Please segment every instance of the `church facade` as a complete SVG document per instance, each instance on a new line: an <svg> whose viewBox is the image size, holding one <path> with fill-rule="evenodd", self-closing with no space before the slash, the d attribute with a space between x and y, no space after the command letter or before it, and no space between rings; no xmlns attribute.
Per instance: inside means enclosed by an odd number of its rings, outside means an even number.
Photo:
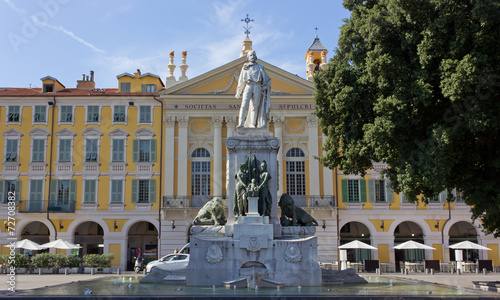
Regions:
<svg viewBox="0 0 500 300"><path fill-rule="evenodd" d="M223 198L227 206L229 178L227 164L228 153L225 143L237 126L241 100L235 98L238 77L247 51L252 50L252 41L246 38L239 58L192 79L186 77L186 53L182 53L181 75L177 80L174 75L174 52L170 55L169 74L164 83L156 74L137 72L133 74L124 73L117 76L117 87L96 90L92 75L79 81L76 88L67 88L54 77L42 77L43 89L10 88L0 89L0 127L3 159L0 175L1 219L8 222L9 195L15 194L16 207L14 236L19 240L26 238L42 243L61 238L81 245L80 253L114 253L113 267L129 268L139 247L146 258L153 259L170 253L189 242L189 229L200 208L209 200L217 196ZM378 250L349 251L348 258L353 262L374 258L397 268L400 261L418 259L454 260L454 253L447 246L463 240L472 240L492 250L471 252L470 259L492 259L495 266L500 265L499 250L500 241L482 232L480 222L471 223L469 208L457 194L458 202L446 203L446 191L427 205L408 203L403 196L392 191L388 182L380 173L387 165L379 162L363 177L325 168L314 158L322 154L323 135L314 114L313 83L279 68L266 61L259 60L271 78L271 105L269 115L269 131L282 142L278 154L278 196L287 192L297 204L317 220L318 253L320 262L333 263L339 259L337 247L353 240L360 240L375 246ZM327 53L317 36L305 56L307 78L327 63ZM436 248L416 253L391 248L408 240L415 240ZM0 233L1 254L7 254L10 230L6 222Z"/></svg>

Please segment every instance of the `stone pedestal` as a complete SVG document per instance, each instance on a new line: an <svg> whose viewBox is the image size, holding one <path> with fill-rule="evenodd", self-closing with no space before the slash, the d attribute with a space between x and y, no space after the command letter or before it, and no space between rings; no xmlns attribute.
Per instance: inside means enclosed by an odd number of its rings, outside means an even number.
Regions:
<svg viewBox="0 0 500 300"><path fill-rule="evenodd" d="M186 286L233 286L253 288L268 286L320 286L322 282L321 271L318 263L317 248L317 238L304 233L301 237L291 235L282 238L282 232L277 213L278 203L277 193L278 167L277 155L281 142L265 129L238 128L226 142L228 153L227 168L229 208L228 221L224 228L225 236L219 235L222 231L217 229L217 234L203 234L206 228L197 235L192 235L190 242L190 258L187 275ZM235 219L234 209L236 182L235 177L241 164L246 162L249 155L260 162L267 161L267 171L271 177L268 186L272 200L272 206L269 216L260 216L258 210L259 197L248 196L248 211L245 216L239 216Z"/></svg>
<svg viewBox="0 0 500 300"><path fill-rule="evenodd" d="M235 217L233 209L234 205L234 194L236 183L235 178L240 164L245 162L250 154L255 156L259 162L266 161L271 179L269 182L269 188L272 198L272 207L268 223L273 225L273 235L275 239L281 236L281 227L277 213L278 201L277 192L278 188L278 167L277 154L280 147L280 142L278 138L273 137L273 134L264 128L260 129L250 128L238 128L233 132L233 136L228 138L226 142L226 146L228 150L227 169L227 174L228 182L227 187L229 202L228 220L225 231L227 237L234 236L233 228L234 224L240 222L235 220Z"/></svg>

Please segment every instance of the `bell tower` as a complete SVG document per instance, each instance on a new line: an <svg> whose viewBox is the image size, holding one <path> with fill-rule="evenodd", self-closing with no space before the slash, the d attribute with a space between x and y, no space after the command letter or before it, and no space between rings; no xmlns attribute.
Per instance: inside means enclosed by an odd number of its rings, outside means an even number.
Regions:
<svg viewBox="0 0 500 300"><path fill-rule="evenodd" d="M312 44L306 52L305 61L306 59L306 65L307 79L311 81L313 76L314 72L320 68L322 69L326 67L328 50L324 47L319 38L317 34L316 34L315 38Z"/></svg>

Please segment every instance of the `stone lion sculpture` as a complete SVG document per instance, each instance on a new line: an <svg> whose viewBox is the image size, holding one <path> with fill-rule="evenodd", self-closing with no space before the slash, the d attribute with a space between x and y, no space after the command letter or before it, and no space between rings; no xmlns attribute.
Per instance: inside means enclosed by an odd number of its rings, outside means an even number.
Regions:
<svg viewBox="0 0 500 300"><path fill-rule="evenodd" d="M280 220L282 226L318 226L318 222L314 218L299 207L295 207L294 201L290 195L286 193L283 193L280 199L278 204L282 211Z"/></svg>
<svg viewBox="0 0 500 300"><path fill-rule="evenodd" d="M201 208L196 216L193 221L193 225L221 225L225 224L226 219L224 213L224 203L220 197L215 197L209 201Z"/></svg>

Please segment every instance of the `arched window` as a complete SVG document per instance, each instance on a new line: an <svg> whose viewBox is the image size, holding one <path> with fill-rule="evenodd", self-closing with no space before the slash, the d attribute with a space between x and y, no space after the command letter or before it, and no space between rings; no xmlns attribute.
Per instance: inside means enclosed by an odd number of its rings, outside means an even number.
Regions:
<svg viewBox="0 0 500 300"><path fill-rule="evenodd" d="M305 165L305 154L301 149L297 148L291 148L286 154L286 179L287 193L290 195L306 195Z"/></svg>
<svg viewBox="0 0 500 300"><path fill-rule="evenodd" d="M210 153L206 149L202 148L198 148L192 153L192 157L191 186L191 196L207 196L211 194L210 187Z"/></svg>

